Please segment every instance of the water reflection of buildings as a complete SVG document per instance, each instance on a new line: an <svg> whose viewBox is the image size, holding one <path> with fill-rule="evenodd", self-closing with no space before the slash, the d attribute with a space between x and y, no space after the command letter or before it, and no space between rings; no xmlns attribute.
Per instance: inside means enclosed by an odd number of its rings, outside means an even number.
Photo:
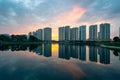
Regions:
<svg viewBox="0 0 120 80"><path fill-rule="evenodd" d="M32 51L39 55L42 55L43 54L42 45L41 43L38 47L33 50Z"/></svg>
<svg viewBox="0 0 120 80"><path fill-rule="evenodd" d="M58 57L60 58L69 60L71 58L78 59L82 61L86 61L88 60L92 62L98 62L102 64L110 64L110 51L109 49L93 46L89 46L89 55L86 55L86 45L77 45L63 44L59 44L59 54L58 52L59 56ZM21 45L16 45L8 46L4 45L6 46L0 46L0 51L9 51L7 50L16 51L24 51L28 50L33 52L39 55L42 55L46 57L51 57L52 55L52 44L49 44L45 43L47 44L32 45L25 45L27 46L23 45L25 46ZM116 56L120 56L120 52L119 54L118 51L113 51L113 54ZM87 56L87 60L86 58Z"/></svg>
<svg viewBox="0 0 120 80"><path fill-rule="evenodd" d="M97 62L97 48L95 46L91 46L90 48L89 46L89 59L90 61Z"/></svg>
<svg viewBox="0 0 120 80"><path fill-rule="evenodd" d="M44 51L44 56L47 57L53 56L50 54L52 53L52 49L51 46L52 48L51 44L44 44L44 49L43 53Z"/></svg>
<svg viewBox="0 0 120 80"><path fill-rule="evenodd" d="M100 57L100 63L106 64L110 64L110 50L105 48L98 48L98 52Z"/></svg>
<svg viewBox="0 0 120 80"><path fill-rule="evenodd" d="M79 60L86 61L86 45L82 45L84 46L79 46Z"/></svg>
<svg viewBox="0 0 120 80"><path fill-rule="evenodd" d="M86 55L87 57L86 52L86 45L67 45L69 44L65 45L61 44L59 46L59 58L66 59L70 59L71 57L77 59L81 60L82 61L86 61ZM89 61L93 62L100 62L102 64L110 64L110 50L108 49L102 48L98 48L95 46L89 46L89 54L88 58L89 56ZM99 52L99 56L98 55ZM99 61L98 60L99 57Z"/></svg>
<svg viewBox="0 0 120 80"><path fill-rule="evenodd" d="M67 44L67 45L60 44L59 47L59 58L68 59L70 59L70 57L78 59L79 58L81 60L86 60L86 46L70 45Z"/></svg>
<svg viewBox="0 0 120 80"><path fill-rule="evenodd" d="M32 50L30 51L32 51L39 55L45 55L43 56L48 57L52 56L52 45L48 43L49 44L45 43L47 44L42 44L40 45L36 48Z"/></svg>
<svg viewBox="0 0 120 80"><path fill-rule="evenodd" d="M70 46L68 45L59 45L59 58L68 59L70 59Z"/></svg>
<svg viewBox="0 0 120 80"><path fill-rule="evenodd" d="M6 45L0 46L0 51L9 51L7 50L16 51L25 51L30 50L28 51L33 52L39 55L45 55L43 56L48 57L52 56L52 44L48 43L44 44L42 44L36 45L37 44L25 45L12 45L10 46Z"/></svg>

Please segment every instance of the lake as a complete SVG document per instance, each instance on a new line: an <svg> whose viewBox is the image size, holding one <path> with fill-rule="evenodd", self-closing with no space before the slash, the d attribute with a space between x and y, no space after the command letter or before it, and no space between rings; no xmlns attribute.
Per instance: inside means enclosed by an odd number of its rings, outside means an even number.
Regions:
<svg viewBox="0 0 120 80"><path fill-rule="evenodd" d="M80 44L79 45L67 44L41 44L39 45L14 45L10 46L6 45L0 46L0 80L116 80L114 79L119 80L120 78L120 53L116 51L113 51L108 49L95 46L84 45Z"/></svg>

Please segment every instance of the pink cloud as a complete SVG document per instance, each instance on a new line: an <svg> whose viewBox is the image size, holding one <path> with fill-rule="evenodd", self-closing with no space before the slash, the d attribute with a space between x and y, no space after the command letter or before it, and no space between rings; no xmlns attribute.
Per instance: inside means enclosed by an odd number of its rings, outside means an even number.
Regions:
<svg viewBox="0 0 120 80"><path fill-rule="evenodd" d="M70 24L75 24L77 20L81 18L86 11L86 9L84 8L82 8L78 6L74 6L72 10L68 12L64 13L61 14L56 17L55 16L55 20L56 24L60 24L58 25L65 24L63 25L67 24L72 25Z"/></svg>

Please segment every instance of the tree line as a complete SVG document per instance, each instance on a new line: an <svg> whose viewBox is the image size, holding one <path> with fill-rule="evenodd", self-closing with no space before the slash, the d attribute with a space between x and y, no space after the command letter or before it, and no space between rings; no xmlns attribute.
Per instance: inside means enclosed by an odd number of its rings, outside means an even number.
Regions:
<svg viewBox="0 0 120 80"><path fill-rule="evenodd" d="M39 39L31 35L29 37L26 35L12 35L8 36L4 35L0 35L0 42L34 42L41 41Z"/></svg>

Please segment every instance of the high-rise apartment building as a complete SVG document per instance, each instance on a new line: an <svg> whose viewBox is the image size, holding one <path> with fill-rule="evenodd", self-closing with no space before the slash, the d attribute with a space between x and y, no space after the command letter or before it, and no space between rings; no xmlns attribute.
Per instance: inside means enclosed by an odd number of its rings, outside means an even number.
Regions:
<svg viewBox="0 0 120 80"><path fill-rule="evenodd" d="M102 40L106 40L104 41L109 40L110 40L110 24L108 23L103 23L105 24L100 24L100 33L99 33L101 41Z"/></svg>
<svg viewBox="0 0 120 80"><path fill-rule="evenodd" d="M84 41L86 41L86 25L82 25L84 26L80 26L79 29L79 40Z"/></svg>
<svg viewBox="0 0 120 80"><path fill-rule="evenodd" d="M70 40L70 26L66 26L64 27L60 27L59 30L59 41L66 41Z"/></svg>
<svg viewBox="0 0 120 80"><path fill-rule="evenodd" d="M89 28L89 40L93 41L97 40L97 25L91 25Z"/></svg>
<svg viewBox="0 0 120 80"><path fill-rule="evenodd" d="M79 40L78 35L78 28L76 26L75 28L71 28L70 31L70 40L73 41Z"/></svg>
<svg viewBox="0 0 120 80"><path fill-rule="evenodd" d="M52 39L52 29L48 27L46 28L44 28L44 41L51 41Z"/></svg>

